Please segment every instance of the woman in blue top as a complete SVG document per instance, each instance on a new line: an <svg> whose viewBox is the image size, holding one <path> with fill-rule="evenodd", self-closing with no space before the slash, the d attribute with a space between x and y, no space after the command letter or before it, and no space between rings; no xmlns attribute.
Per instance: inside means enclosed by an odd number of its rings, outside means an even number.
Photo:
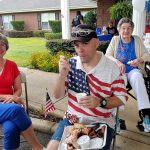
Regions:
<svg viewBox="0 0 150 150"><path fill-rule="evenodd" d="M143 113L143 116L147 118L148 114L149 118L148 122L150 122L150 101L147 93L146 88L141 70L141 69L144 65L144 61L145 62L150 60L150 55L144 45L140 38L137 36L132 35L133 30L134 28L134 24L130 19L126 18L123 18L119 21L118 26L119 36L114 36L109 45L106 52L106 56L115 61L118 65L120 69L121 74L126 74L127 79L129 82L136 96L138 104L138 107L139 111ZM145 126L144 122L142 125L144 126L146 132L150 132L150 124Z"/></svg>

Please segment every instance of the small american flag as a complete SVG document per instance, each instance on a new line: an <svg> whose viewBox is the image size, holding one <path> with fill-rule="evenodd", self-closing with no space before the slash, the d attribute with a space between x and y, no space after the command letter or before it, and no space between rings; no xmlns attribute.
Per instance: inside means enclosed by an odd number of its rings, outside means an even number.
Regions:
<svg viewBox="0 0 150 150"><path fill-rule="evenodd" d="M45 109L44 113L45 119L47 117L48 113L48 112L52 112L56 109L55 108L49 95L47 91L46 94L46 98Z"/></svg>

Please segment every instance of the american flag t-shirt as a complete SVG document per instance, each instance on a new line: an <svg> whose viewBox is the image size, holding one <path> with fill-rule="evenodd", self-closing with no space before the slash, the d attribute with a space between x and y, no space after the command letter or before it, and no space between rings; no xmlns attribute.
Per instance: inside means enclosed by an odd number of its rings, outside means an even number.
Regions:
<svg viewBox="0 0 150 150"><path fill-rule="evenodd" d="M68 79L69 80L68 83L68 88L77 93L87 93L85 94L90 95L89 84L88 86L87 77L89 76L86 76L85 72L84 72L81 70L77 70L76 67L76 61L75 59L71 59L70 62L71 66L71 70L69 74Z"/></svg>
<svg viewBox="0 0 150 150"><path fill-rule="evenodd" d="M103 56L103 58L90 73L87 74L84 70L80 61L79 57L78 56L69 60L70 66L70 70L68 76L68 80L66 81L66 85L68 92L68 107L67 112L70 114L75 114L79 117L89 117L108 118L112 115L113 109L107 109L100 107L93 107L89 108L85 107L81 107L78 102L76 96L77 93L86 93L88 97L88 95L95 96L99 98L108 97L109 97L113 94L117 96L119 98L125 103L126 103L126 92L123 81L122 76L119 75L120 73L118 68L115 63L111 62L110 60Z"/></svg>
<svg viewBox="0 0 150 150"><path fill-rule="evenodd" d="M44 113L45 119L47 117L48 113L48 112L52 112L55 111L55 108L49 95L47 91L46 94L46 98L45 109Z"/></svg>

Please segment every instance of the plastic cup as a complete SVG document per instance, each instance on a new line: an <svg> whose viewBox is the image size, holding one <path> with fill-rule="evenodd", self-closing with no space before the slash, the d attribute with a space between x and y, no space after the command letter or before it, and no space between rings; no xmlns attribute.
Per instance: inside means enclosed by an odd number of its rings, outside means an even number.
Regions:
<svg viewBox="0 0 150 150"><path fill-rule="evenodd" d="M86 96L86 93L77 93L76 96L78 103L82 97Z"/></svg>
<svg viewBox="0 0 150 150"><path fill-rule="evenodd" d="M81 149L84 149L89 148L90 144L90 137L88 135L84 135L82 136L77 139L77 143L79 144Z"/></svg>

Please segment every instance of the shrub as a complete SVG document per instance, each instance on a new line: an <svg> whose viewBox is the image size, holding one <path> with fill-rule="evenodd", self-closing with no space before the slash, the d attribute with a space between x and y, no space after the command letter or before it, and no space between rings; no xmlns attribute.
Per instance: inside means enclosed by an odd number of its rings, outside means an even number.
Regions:
<svg viewBox="0 0 150 150"><path fill-rule="evenodd" d="M53 55L52 59L50 63L51 63L51 71L54 72L58 73L59 69L58 65L60 57L60 55L66 56L64 57L68 59L71 58L73 55L71 53L64 51L59 51L59 52L54 55Z"/></svg>
<svg viewBox="0 0 150 150"><path fill-rule="evenodd" d="M62 33L61 32L59 33L45 33L45 37L47 40L56 39L61 39L62 37Z"/></svg>
<svg viewBox="0 0 150 150"><path fill-rule="evenodd" d="M6 31L5 34L6 35L9 37L19 38L32 37L33 36L33 32L31 31Z"/></svg>
<svg viewBox="0 0 150 150"><path fill-rule="evenodd" d="M50 71L50 62L52 58L51 54L50 56L48 52L34 52L33 54L32 52L30 59L30 63L32 68L39 69L44 71L48 71L46 72Z"/></svg>
<svg viewBox="0 0 150 150"><path fill-rule="evenodd" d="M52 32L57 33L61 32L61 21L59 20L49 20L49 26L51 27L52 31Z"/></svg>
<svg viewBox="0 0 150 150"><path fill-rule="evenodd" d="M11 21L11 23L13 27L14 30L19 31L23 31L24 29L24 21Z"/></svg>
<svg viewBox="0 0 150 150"><path fill-rule="evenodd" d="M51 55L47 52L35 52L31 55L30 62L32 68L38 69L48 72L58 72L58 64L60 57L60 55L63 55L68 59L72 57L72 56L73 55L68 52L60 51L54 55Z"/></svg>
<svg viewBox="0 0 150 150"><path fill-rule="evenodd" d="M60 50L67 51L71 53L74 53L75 52L74 47L71 42L70 40L56 39L58 40L49 40L46 42L46 46L50 53L50 54L54 54L60 51Z"/></svg>
<svg viewBox="0 0 150 150"><path fill-rule="evenodd" d="M100 42L99 46L98 46L97 50L103 52L105 54L108 46L110 42L108 41L104 41L106 42Z"/></svg>
<svg viewBox="0 0 150 150"><path fill-rule="evenodd" d="M87 13L86 14L84 17L84 23L89 25L93 27L94 28L96 28L96 20L97 22L96 15L96 11L94 10L92 10Z"/></svg>
<svg viewBox="0 0 150 150"><path fill-rule="evenodd" d="M43 30L39 30L34 32L33 31L33 36L36 37L45 37L45 33L49 33L50 31Z"/></svg>
<svg viewBox="0 0 150 150"><path fill-rule="evenodd" d="M132 5L130 1L121 1L111 6L109 9L111 19L116 19L117 21L124 17L130 18L131 20L132 16L132 8L133 10Z"/></svg>

